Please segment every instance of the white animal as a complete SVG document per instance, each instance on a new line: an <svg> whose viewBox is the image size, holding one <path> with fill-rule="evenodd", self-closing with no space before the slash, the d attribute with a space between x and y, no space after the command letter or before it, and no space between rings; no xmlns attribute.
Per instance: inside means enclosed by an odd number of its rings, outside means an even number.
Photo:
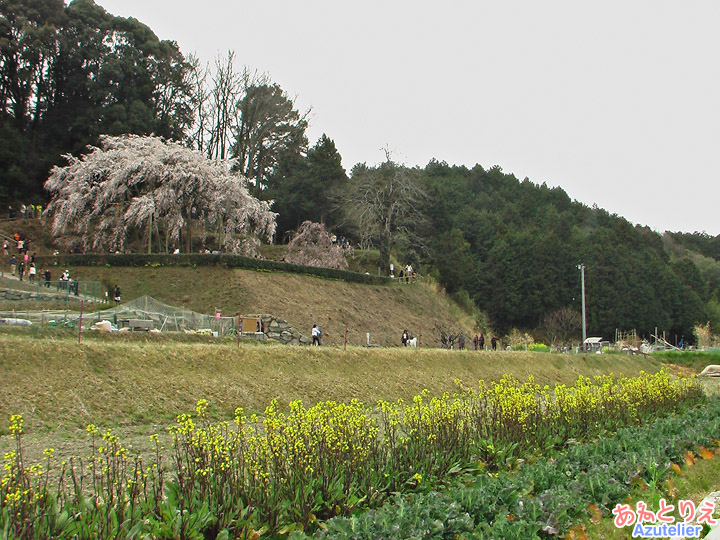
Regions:
<svg viewBox="0 0 720 540"><path fill-rule="evenodd" d="M417 347L417 342L418 342L417 338L413 337L407 340L407 346L413 347Z"/></svg>

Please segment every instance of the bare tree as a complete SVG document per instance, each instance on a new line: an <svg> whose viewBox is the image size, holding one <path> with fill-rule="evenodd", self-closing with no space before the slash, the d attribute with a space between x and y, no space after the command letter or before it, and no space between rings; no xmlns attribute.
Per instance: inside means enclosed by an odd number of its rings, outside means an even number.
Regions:
<svg viewBox="0 0 720 540"><path fill-rule="evenodd" d="M234 51L229 51L225 60L218 58L215 63L215 72L212 82L212 86L209 92L209 104L207 128L208 135L206 153L207 157L213 159L226 159L231 144L232 130L237 112L237 105L243 90L243 74L236 72L234 64Z"/></svg>
<svg viewBox="0 0 720 540"><path fill-rule="evenodd" d="M186 142L189 147L197 149L207 156L206 146L206 142L208 135L207 130L207 126L210 121L210 105L209 100L210 96L210 92L207 87L207 81L209 74L209 65L201 65L198 59L191 56L188 61L191 67L189 75L191 82L192 101L195 105L195 120L191 131L188 135Z"/></svg>
<svg viewBox="0 0 720 540"><path fill-rule="evenodd" d="M543 334L543 339L551 343L561 346L565 346L569 344L570 340L578 336L581 328L581 314L569 307L564 307L545 315L540 329Z"/></svg>
<svg viewBox="0 0 720 540"><path fill-rule="evenodd" d="M425 219L421 209L428 197L421 185L421 170L417 168L410 168L396 164L389 159L377 168L369 168L363 164L355 167L347 187L340 196L340 200L347 224L352 225L361 237L363 243L376 243L380 252L380 265L386 272L389 268L389 257L397 234L413 236L417 225Z"/></svg>
<svg viewBox="0 0 720 540"><path fill-rule="evenodd" d="M85 248L123 250L133 230L145 231L150 247L152 232L161 224L166 237L166 246L171 242L179 245L181 231L185 230L188 251L190 247L190 216L197 212L221 232L221 245L228 251L239 252L242 248L238 235L259 235L269 240L274 232L276 214L271 212L268 203L250 196L245 179L231 171L233 165L227 161L209 160L200 153L173 142L165 142L155 137L126 136L118 137L103 136L101 148L92 148L90 153L79 159L67 154L68 167L54 167L44 187L54 196L45 212L53 218L53 234L58 235L68 230L81 235Z"/></svg>
<svg viewBox="0 0 720 540"><path fill-rule="evenodd" d="M288 246L285 260L291 263L317 267L347 269L348 264L345 258L344 250L339 246L333 243L331 236L326 230L323 224L306 221L301 224Z"/></svg>
<svg viewBox="0 0 720 540"><path fill-rule="evenodd" d="M224 159L231 157L235 159L235 167L258 188L264 187L268 174L274 170L283 153L299 153L307 150L307 140L305 134L308 124L309 110L302 114L296 110L294 100L265 74L245 68L238 70L235 65L235 54L230 50L225 58L217 57L213 71L206 67L202 69L195 63L193 71L194 100L196 104L195 128L190 139L190 145L204 152L209 159Z"/></svg>

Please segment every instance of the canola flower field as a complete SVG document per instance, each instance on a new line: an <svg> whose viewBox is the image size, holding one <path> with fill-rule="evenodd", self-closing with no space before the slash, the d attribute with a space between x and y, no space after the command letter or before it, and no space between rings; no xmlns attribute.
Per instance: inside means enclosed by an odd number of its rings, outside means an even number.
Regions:
<svg viewBox="0 0 720 540"><path fill-rule="evenodd" d="M23 417L12 416L10 427L16 449L5 454L0 489L0 538L160 538L203 539L302 537L306 534L328 535L328 524L392 503L405 494L433 493L468 475L490 479L556 453L576 441L595 441L624 428L644 425L701 405L707 399L694 379L675 379L663 371L630 378L580 377L574 385L540 386L531 379L523 383L509 376L490 384L467 386L456 380L456 392L432 397L427 391L409 401L382 401L375 404L324 402L307 408L298 400L285 407L272 401L261 418L236 410L233 422L214 422L209 419L207 400L200 400L192 413L179 415L171 429L173 441L169 463L156 435L154 455L130 455L116 435L88 425L91 453L58 463L49 448L39 463L25 464L23 453ZM336 537L356 537L345 533Z"/></svg>

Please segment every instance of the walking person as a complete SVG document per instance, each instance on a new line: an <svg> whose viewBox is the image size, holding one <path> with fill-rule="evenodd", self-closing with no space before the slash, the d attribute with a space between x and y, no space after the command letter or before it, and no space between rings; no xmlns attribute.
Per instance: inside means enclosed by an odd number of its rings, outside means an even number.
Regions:
<svg viewBox="0 0 720 540"><path fill-rule="evenodd" d="M409 335L407 330L404 330L402 334L401 341L401 342L403 346L407 346L407 343L409 339Z"/></svg>
<svg viewBox="0 0 720 540"><path fill-rule="evenodd" d="M19 278L20 281L23 281L23 277L25 270L25 266L24 262L21 261L18 266L18 270Z"/></svg>
<svg viewBox="0 0 720 540"><path fill-rule="evenodd" d="M14 277L15 276L16 270L16 266L17 262L15 257L16 256L12 255L9 261L11 273Z"/></svg>
<svg viewBox="0 0 720 540"><path fill-rule="evenodd" d="M485 339L483 334L481 333L479 337L478 343L478 347L480 351L484 350Z"/></svg>
<svg viewBox="0 0 720 540"><path fill-rule="evenodd" d="M116 304L119 304L121 301L121 292L119 286L120 285L116 285L114 292L114 300Z"/></svg>
<svg viewBox="0 0 720 540"><path fill-rule="evenodd" d="M34 262L30 262L29 267L29 273L28 271L29 280L34 282L35 280L36 275L37 271L36 266Z"/></svg>
<svg viewBox="0 0 720 540"><path fill-rule="evenodd" d="M312 340L312 345L315 346L320 346L320 338L321 332L320 328L318 328L316 324L313 324L312 331L311 330Z"/></svg>

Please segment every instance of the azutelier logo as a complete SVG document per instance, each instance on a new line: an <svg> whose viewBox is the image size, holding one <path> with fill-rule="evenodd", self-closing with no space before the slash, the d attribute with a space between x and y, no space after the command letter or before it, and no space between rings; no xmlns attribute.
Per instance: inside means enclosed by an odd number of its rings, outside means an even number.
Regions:
<svg viewBox="0 0 720 540"><path fill-rule="evenodd" d="M663 538L672 537L699 538L705 523L711 527L719 522L712 517L715 509L715 504L709 501L705 501L698 507L690 500L678 500L677 510L682 521L676 523L676 518L671 514L676 510L676 506L667 503L665 499L660 499L658 511L652 512L644 501L637 502L634 509L626 504L619 504L611 511L615 517L614 522L615 526L619 528L633 526L632 538Z"/></svg>

